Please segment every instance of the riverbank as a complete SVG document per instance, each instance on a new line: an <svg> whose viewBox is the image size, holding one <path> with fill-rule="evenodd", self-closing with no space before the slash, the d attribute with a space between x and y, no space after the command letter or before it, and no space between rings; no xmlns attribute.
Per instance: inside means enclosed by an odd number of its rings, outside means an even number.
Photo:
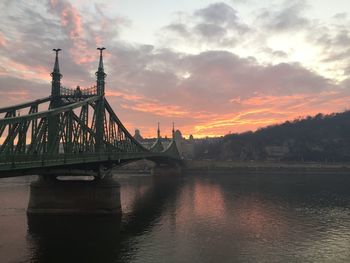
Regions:
<svg viewBox="0 0 350 263"><path fill-rule="evenodd" d="M350 174L350 163L318 163L294 162L296 163L288 162L254 162L256 161L248 162L226 161L200 160L184 160L182 171L187 174L213 174L217 173L234 174L336 174ZM149 173L154 163L142 160L114 170L117 174L122 173L142 174Z"/></svg>
<svg viewBox="0 0 350 263"><path fill-rule="evenodd" d="M278 162L246 162L224 161L200 160L189 160L185 161L184 170L187 173L193 174L216 173L233 173L256 174L335 174L333 173L342 174L350 174L350 163L312 163L300 162L296 163Z"/></svg>

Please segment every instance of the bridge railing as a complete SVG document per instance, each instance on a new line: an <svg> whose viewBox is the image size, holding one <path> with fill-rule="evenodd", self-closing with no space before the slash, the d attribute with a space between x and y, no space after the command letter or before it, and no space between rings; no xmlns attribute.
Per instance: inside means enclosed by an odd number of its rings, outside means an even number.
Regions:
<svg viewBox="0 0 350 263"><path fill-rule="evenodd" d="M100 153L82 153L41 155L33 154L30 155L28 154L8 156L0 156L0 171L6 171L20 169L40 168L47 167L52 167L59 166L63 167L66 165L72 165L76 164L78 165L91 164L95 163L96 164L103 162L108 162L112 164L116 164L126 160L139 159L153 157L160 155L160 153L127 153L105 152Z"/></svg>
<svg viewBox="0 0 350 263"><path fill-rule="evenodd" d="M92 96L97 95L97 87L95 86L89 87L91 88L82 89L78 88L76 89L72 89L65 87L61 86L60 91L60 95L63 96L73 96L77 97L82 96Z"/></svg>
<svg viewBox="0 0 350 263"><path fill-rule="evenodd" d="M43 155L39 156L34 154L30 155L26 154L24 155L20 155L5 157L0 157L0 171L2 170L26 168L33 168L48 167L57 165L61 165L79 163L83 164L86 162L102 161L107 160L110 154L105 153L101 154L89 153L90 154L86 153L82 154L63 154L47 155Z"/></svg>

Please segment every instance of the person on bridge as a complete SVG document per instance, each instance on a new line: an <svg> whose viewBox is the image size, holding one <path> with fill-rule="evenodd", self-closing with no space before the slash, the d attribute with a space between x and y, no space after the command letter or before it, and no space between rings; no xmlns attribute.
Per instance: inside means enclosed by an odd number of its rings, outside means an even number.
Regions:
<svg viewBox="0 0 350 263"><path fill-rule="evenodd" d="M77 85L76 91L75 89L74 95L77 97L81 97L82 96L82 92L79 85L78 87Z"/></svg>

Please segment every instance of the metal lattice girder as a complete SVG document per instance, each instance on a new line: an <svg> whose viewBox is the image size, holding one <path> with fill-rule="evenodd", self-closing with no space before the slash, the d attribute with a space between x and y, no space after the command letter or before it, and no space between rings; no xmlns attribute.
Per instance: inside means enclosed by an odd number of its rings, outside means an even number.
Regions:
<svg viewBox="0 0 350 263"><path fill-rule="evenodd" d="M38 112L38 101L35 101L33 105L23 104L30 107L27 115L15 116L15 110L7 111L5 118L0 119L0 135L7 134L0 147L0 171L6 168L10 161L12 169L16 169L21 166L22 170L26 165L31 168L36 165L39 167L54 167L66 164L80 162L75 159L82 157L81 161L84 162L86 156L95 161L105 161L103 156L108 156L109 161L117 162L122 159L153 158L157 157L179 159L179 154L175 142L172 142L167 149L160 151L151 151L142 146L127 130L113 111L107 100L100 96L95 96L79 101L63 105L59 107ZM103 115L102 124L102 152L96 150L96 136L97 132L96 119L97 114ZM55 126L57 129L53 143L49 144L49 122L53 119L56 121ZM103 109L98 107L98 102L103 98ZM88 112L92 112L91 116Z"/></svg>
<svg viewBox="0 0 350 263"><path fill-rule="evenodd" d="M78 108L87 103L95 101L100 98L97 96L86 99L87 100L81 101L80 101L57 108L31 114L14 117L12 117L0 119L0 125L13 123L20 122L23 120L29 120L38 119L51 116L59 113L68 111L73 109Z"/></svg>
<svg viewBox="0 0 350 263"><path fill-rule="evenodd" d="M91 150L91 145L95 143L97 130L96 123L96 118L97 110L96 103L101 98L98 96L91 98L41 112L37 112L37 104L31 106L30 114L14 117L13 114L8 114L6 118L0 119L0 132L4 130L7 126L9 130L8 135L0 148L0 155L7 149L11 150L11 144L16 142L17 153L29 151L36 152L42 152L45 147L47 152L52 153L58 152L58 148L60 143L64 145L64 152L83 151L87 149ZM103 117L102 122L102 128L103 150L116 151L124 152L133 151L147 152L147 150L132 137L114 113L108 102L104 100L104 107L100 113ZM51 145L46 140L50 133L49 126L50 120L54 120L57 131ZM88 118L89 106L93 108L93 119L89 122ZM29 147L25 147L27 138L31 138ZM80 109L80 113L78 117L73 110ZM30 137L28 135L29 127L31 127Z"/></svg>
<svg viewBox="0 0 350 263"><path fill-rule="evenodd" d="M40 172L65 167L72 167L80 169L99 169L100 165L112 165L122 162L146 158L154 160L158 158L179 160L180 156L174 141L166 149L160 148L156 151L147 149L138 142L128 131L121 122L104 96L106 75L103 68L102 52L104 48L100 48L100 58L98 70L96 74L97 78L96 86L90 89L74 90L62 88L60 81L62 77L59 71L58 56L59 49L55 49L56 55L55 65L52 74L52 93L50 97L0 109L0 114L4 117L0 119L0 169L4 174L12 172L20 174L26 174L30 171ZM44 107L46 102L48 105L46 110L38 110ZM19 110L26 113L19 117Z"/></svg>
<svg viewBox="0 0 350 263"><path fill-rule="evenodd" d="M44 98L28 102L21 104L16 105L2 108L0 108L0 113L10 112L14 112L18 110L26 108L31 107L34 105L37 105L48 102L51 100L51 97L48 97Z"/></svg>
<svg viewBox="0 0 350 263"><path fill-rule="evenodd" d="M135 139L128 131L116 115L107 100L105 100L105 103L106 111L109 113L111 121L115 123L115 124L118 128L118 132L117 139L119 139L119 141L125 140L129 140L129 144L133 146L131 147L137 151L145 152L149 151Z"/></svg>

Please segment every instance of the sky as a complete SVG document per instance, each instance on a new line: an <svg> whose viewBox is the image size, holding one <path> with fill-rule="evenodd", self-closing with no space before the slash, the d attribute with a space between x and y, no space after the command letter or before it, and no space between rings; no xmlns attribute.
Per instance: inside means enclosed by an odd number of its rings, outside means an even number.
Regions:
<svg viewBox="0 0 350 263"><path fill-rule="evenodd" d="M273 0L269 1L245 0L214 1L208 0L151 0L147 1L125 0L0 0L0 108L47 96L50 92L50 82L54 59L53 48L61 48L60 59L60 69L63 76L62 85L69 88L94 86L99 54L95 47L105 47L106 96L118 116L132 134L137 127L145 138L156 136L157 123L160 122L162 135L171 135L172 123L186 136L192 134L196 137L217 136L248 131L319 113L341 112L349 109L350 93L350 5L347 0Z"/></svg>

